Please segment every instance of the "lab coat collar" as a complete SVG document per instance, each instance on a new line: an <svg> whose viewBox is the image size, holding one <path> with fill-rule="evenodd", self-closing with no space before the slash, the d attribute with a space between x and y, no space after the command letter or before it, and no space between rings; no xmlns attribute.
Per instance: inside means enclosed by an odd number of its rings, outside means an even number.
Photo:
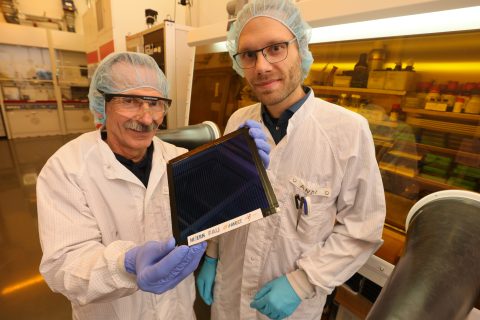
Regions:
<svg viewBox="0 0 480 320"><path fill-rule="evenodd" d="M311 115L313 108L315 108L316 107L315 100L316 99L313 93L313 90L311 90L302 106L297 110L289 120L289 123L287 129L287 133L286 137L289 137L288 136L294 128L299 126Z"/></svg>
<svg viewBox="0 0 480 320"><path fill-rule="evenodd" d="M106 142L102 140L101 133L101 128L97 132L97 138L96 136L99 151L101 156L103 169L106 179L119 179L124 180L140 185L144 187L142 182L129 170L124 166L116 159L114 154ZM152 171L153 169L153 162L152 164Z"/></svg>
<svg viewBox="0 0 480 320"><path fill-rule="evenodd" d="M150 197L155 187L159 182L161 178L166 172L166 151L162 142L158 137L154 136L153 141L154 148L153 152L152 161L152 168L150 174L149 182L147 187L147 191L146 200Z"/></svg>
<svg viewBox="0 0 480 320"><path fill-rule="evenodd" d="M145 187L141 181L129 170L116 159L114 154L106 142L102 140L100 130L98 130L97 140L102 159L105 176L108 179L121 179L135 184L145 189ZM161 178L166 172L166 158L165 160L166 151L160 139L154 136L153 141L154 147L152 159L152 166L148 184L146 188L145 203L149 202Z"/></svg>

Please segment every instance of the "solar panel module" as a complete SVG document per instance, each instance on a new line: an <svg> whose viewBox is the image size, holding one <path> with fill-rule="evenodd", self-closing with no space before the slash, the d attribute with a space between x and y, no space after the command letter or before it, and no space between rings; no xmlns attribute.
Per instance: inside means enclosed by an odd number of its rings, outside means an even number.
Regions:
<svg viewBox="0 0 480 320"><path fill-rule="evenodd" d="M253 139L249 136L247 128L242 128L180 156L170 160L167 166L173 233L178 244L185 244L192 245L247 224L277 212L278 204L277 200Z"/></svg>

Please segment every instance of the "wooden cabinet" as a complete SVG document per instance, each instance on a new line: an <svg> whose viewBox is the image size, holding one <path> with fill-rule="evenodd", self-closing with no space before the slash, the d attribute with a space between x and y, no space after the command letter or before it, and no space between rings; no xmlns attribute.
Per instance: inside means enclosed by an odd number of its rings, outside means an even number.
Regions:
<svg viewBox="0 0 480 320"><path fill-rule="evenodd" d="M196 70L194 74L193 83L191 104L189 124L197 124L209 120L215 122L223 132L230 116L237 108L236 100L236 96L239 90L240 83L238 75L230 68L218 69Z"/></svg>

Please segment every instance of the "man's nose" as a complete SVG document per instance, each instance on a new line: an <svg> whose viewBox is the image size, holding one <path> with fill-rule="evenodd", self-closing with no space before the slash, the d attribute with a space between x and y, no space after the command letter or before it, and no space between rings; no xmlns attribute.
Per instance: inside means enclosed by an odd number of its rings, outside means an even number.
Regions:
<svg viewBox="0 0 480 320"><path fill-rule="evenodd" d="M141 108L139 113L138 116L139 121L140 121L145 124L149 124L155 120L151 109L148 104L148 102L144 101Z"/></svg>
<svg viewBox="0 0 480 320"><path fill-rule="evenodd" d="M255 68L256 66L256 70L260 72L263 71L271 69L271 64L266 58L263 52L259 51L261 52L257 52L256 63Z"/></svg>

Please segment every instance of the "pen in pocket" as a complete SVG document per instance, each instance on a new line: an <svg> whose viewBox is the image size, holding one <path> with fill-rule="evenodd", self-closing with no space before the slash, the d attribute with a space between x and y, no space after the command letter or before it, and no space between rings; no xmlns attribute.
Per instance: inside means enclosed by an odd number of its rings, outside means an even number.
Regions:
<svg viewBox="0 0 480 320"><path fill-rule="evenodd" d="M302 213L305 215L308 215L308 202L306 198L301 196L298 194L296 194L295 197L295 204L297 211L297 215L296 228L297 231L298 227L298 226Z"/></svg>

